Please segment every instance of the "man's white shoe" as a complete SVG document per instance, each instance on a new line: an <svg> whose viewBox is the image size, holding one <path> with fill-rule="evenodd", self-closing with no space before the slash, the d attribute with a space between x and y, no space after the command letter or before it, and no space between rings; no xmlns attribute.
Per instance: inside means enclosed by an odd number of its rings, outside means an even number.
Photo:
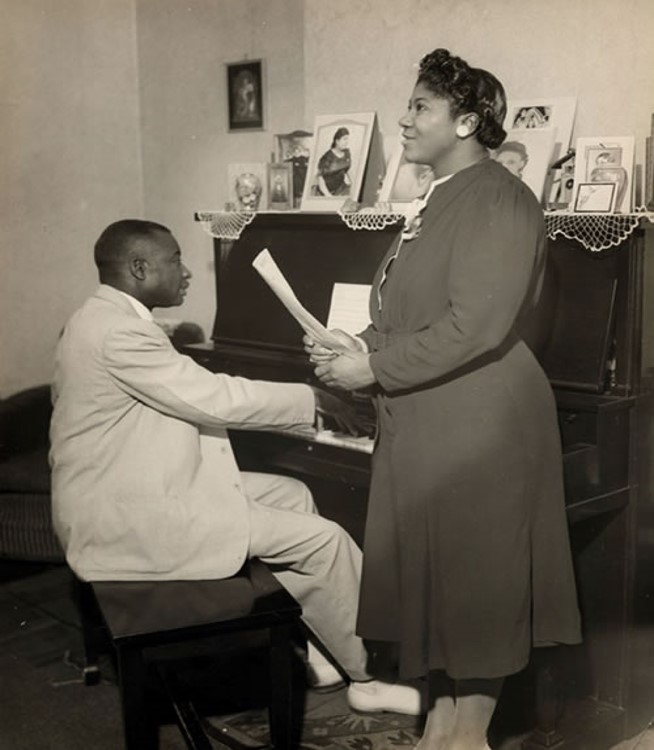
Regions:
<svg viewBox="0 0 654 750"><path fill-rule="evenodd" d="M310 686L317 691L328 692L342 687L345 683L342 675L320 651L309 641L307 652L307 663L306 667L307 675L307 680Z"/></svg>
<svg viewBox="0 0 654 750"><path fill-rule="evenodd" d="M415 687L399 684L387 683L376 680L364 682L353 682L349 685L347 693L348 702L351 709L361 712L391 712L412 715L418 715L423 712L421 692Z"/></svg>

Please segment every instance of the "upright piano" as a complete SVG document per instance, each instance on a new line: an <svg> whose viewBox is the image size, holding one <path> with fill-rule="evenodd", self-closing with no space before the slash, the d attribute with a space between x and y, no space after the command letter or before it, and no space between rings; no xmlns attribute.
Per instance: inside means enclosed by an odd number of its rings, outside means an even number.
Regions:
<svg viewBox="0 0 654 750"><path fill-rule="evenodd" d="M567 510L583 620L584 642L579 646L537 650L528 670L507 682L494 724L499 747L514 747L519 735L525 748L564 748L568 750L602 750L635 733L654 717L654 670L648 675L654 644L654 605L654 518L647 452L651 422L648 350L650 342L643 299L649 274L644 231L638 230L618 247L593 254L573 240L559 239L548 243L548 267L537 325L525 333L549 377L556 397L563 450ZM236 240L214 239L217 312L210 343L186 346L184 352L212 371L276 381L316 383L301 344L301 329L252 266L252 259L267 247L303 304L323 323L327 323L334 283L370 284L376 267L400 229L399 223L382 229L353 231L337 214L289 213L258 214ZM231 436L241 468L295 475L310 485L322 514L342 524L358 542L362 542L372 446L370 431L356 438L329 431L314 435L232 431ZM363 396L356 396L353 404L371 431L374 419L370 402Z"/></svg>

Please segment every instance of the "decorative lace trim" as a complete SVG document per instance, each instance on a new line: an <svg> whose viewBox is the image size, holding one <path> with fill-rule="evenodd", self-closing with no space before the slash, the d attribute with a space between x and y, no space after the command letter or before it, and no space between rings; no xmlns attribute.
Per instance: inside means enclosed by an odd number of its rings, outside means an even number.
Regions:
<svg viewBox="0 0 654 750"><path fill-rule="evenodd" d="M553 240L559 235L578 242L589 251L597 252L620 245L644 220L654 224L654 212L649 212L642 206L627 214L581 214L568 211L544 211L547 237ZM409 240L419 235L422 222L422 212L426 204L426 198L413 201L404 212L393 211L391 204L378 203L373 207L361 208L349 201L338 210L338 214L350 230L378 231L403 221L402 239ZM195 214L207 234L216 239L238 240L243 230L256 217L256 212L203 211Z"/></svg>
<svg viewBox="0 0 654 750"><path fill-rule="evenodd" d="M217 211L196 212L197 221L201 222L203 230L212 237L220 239L233 240L238 240L244 228L251 223L257 212L251 212L239 211L235 212Z"/></svg>
<svg viewBox="0 0 654 750"><path fill-rule="evenodd" d="M548 211L544 212L547 236L551 239L555 239L557 235L561 235L569 239L578 241L588 250L596 252L620 245L645 219L654 224L654 214L642 207L629 214L582 214L565 211Z"/></svg>

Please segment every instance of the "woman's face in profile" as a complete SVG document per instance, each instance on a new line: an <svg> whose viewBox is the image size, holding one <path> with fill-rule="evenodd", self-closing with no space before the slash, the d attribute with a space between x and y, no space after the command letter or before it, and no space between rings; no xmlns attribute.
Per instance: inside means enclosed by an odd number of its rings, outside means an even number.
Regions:
<svg viewBox="0 0 654 750"><path fill-rule="evenodd" d="M433 165L437 163L442 156L450 151L456 142L456 124L450 113L450 106L448 100L435 96L423 83L418 83L413 91L406 114L399 121L402 131L402 141L406 160L410 162Z"/></svg>

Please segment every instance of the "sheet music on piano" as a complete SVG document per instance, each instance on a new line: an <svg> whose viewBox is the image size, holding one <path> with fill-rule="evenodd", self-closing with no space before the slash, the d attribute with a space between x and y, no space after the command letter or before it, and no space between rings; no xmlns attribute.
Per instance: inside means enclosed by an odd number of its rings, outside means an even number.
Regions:
<svg viewBox="0 0 654 750"><path fill-rule="evenodd" d="M371 284L359 284L335 282L333 286L330 309L327 325L327 329L340 329L352 335L356 335L362 331L370 324L369 303Z"/></svg>

